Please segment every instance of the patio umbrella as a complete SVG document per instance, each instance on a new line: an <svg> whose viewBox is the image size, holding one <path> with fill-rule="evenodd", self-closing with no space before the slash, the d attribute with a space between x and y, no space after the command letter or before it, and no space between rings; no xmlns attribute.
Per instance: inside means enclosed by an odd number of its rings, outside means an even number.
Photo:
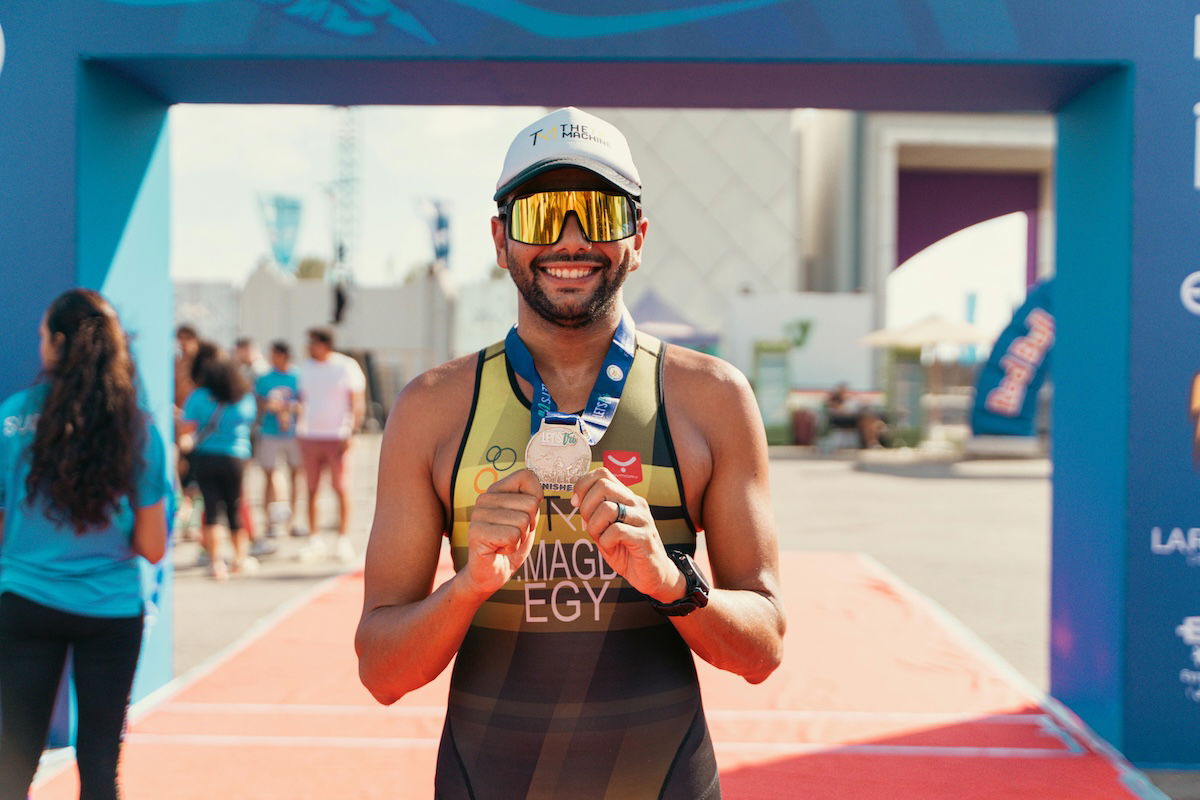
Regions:
<svg viewBox="0 0 1200 800"><path fill-rule="evenodd" d="M895 328L886 328L869 333L860 340L864 344L875 347L917 348L927 346L952 345L965 345L982 343L990 340L991 336L973 324L961 321L949 320L938 315L932 315L919 321Z"/></svg>

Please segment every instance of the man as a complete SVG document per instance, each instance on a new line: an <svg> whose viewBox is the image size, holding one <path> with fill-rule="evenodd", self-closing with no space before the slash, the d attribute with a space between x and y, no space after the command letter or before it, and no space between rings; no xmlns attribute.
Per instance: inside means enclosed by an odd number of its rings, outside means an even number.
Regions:
<svg viewBox="0 0 1200 800"><path fill-rule="evenodd" d="M270 368L267 362L263 357L255 341L249 337L240 337L235 340L234 360L241 371L249 386L253 387L257 379L268 372Z"/></svg>
<svg viewBox="0 0 1200 800"><path fill-rule="evenodd" d="M291 349L287 342L279 340L270 345L270 370L257 379L254 386L259 408L259 439L254 456L264 473L265 485L263 499L264 518L267 522L267 536L274 536L276 527L294 519L297 493L297 476L302 464L299 447L295 435L297 410L299 403L299 375L291 366ZM281 458L284 462L289 486L287 501L279 501L275 470Z"/></svg>
<svg viewBox="0 0 1200 800"><path fill-rule="evenodd" d="M344 562L352 561L355 553L348 536L350 514L345 462L353 433L361 427L365 413L365 377L357 361L333 350L333 332L327 328L315 328L308 331L308 358L301 364L299 372L300 410L296 431L305 472L308 520L313 544L317 543L317 496L321 474L328 471L331 486L338 500L339 516L336 541L331 553Z"/></svg>
<svg viewBox="0 0 1200 800"><path fill-rule="evenodd" d="M748 383L726 362L638 334L633 345L621 296L624 278L639 267L648 224L640 212L641 183L624 138L611 124L573 108L557 110L519 133L509 149L495 197L501 209L491 226L499 266L508 270L519 291L518 326L504 342L434 369L408 384L389 417L382 447L378 499L366 562L364 609L356 639L361 680L386 705L436 677L457 654L435 780L438 798L720 797L716 766L691 653L757 684L780 664L785 624L777 589L777 548L768 493L765 436ZM434 589L442 533L449 534L456 575ZM692 559L700 528L704 531L712 579Z"/></svg>

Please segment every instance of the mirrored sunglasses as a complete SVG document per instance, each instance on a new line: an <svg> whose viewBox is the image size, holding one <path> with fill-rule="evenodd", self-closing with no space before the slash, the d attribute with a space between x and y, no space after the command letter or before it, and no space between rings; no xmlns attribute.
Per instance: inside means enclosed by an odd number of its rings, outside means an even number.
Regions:
<svg viewBox="0 0 1200 800"><path fill-rule="evenodd" d="M559 190L533 193L515 198L505 208L508 236L515 241L533 245L551 245L559 240L568 213L574 212L584 233L591 242L613 242L632 236L637 230L637 203L627 195L596 190Z"/></svg>

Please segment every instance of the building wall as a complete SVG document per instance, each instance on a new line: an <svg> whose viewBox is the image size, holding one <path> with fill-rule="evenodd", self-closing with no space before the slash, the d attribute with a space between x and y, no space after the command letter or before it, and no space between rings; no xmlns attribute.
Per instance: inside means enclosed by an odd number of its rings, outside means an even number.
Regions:
<svg viewBox="0 0 1200 800"><path fill-rule="evenodd" d="M826 292L853 291L861 287L857 240L860 218L859 177L862 113L836 110L803 109L795 112L793 118L795 145L800 163L797 201L799 234L802 248L802 263L797 288L803 291Z"/></svg>
<svg viewBox="0 0 1200 800"><path fill-rule="evenodd" d="M264 262L250 276L243 287L182 281L176 285L176 320L194 324L202 336L229 348L238 336L251 336L264 350L271 341L279 339L289 342L297 358L304 355L310 327L333 326L337 350L369 355L377 377L377 396L373 399L384 412L409 379L452 357L455 297L444 271L428 273L397 287L347 288L348 299L342 322L332 326L333 287L322 280L299 280Z"/></svg>
<svg viewBox="0 0 1200 800"><path fill-rule="evenodd" d="M844 293L781 292L770 295L739 295L731 298L728 319L721 339L721 354L747 376L753 378L755 343L766 341L787 341L791 345L788 355L789 381L792 389L828 389L843 381L856 390L874 389L877 385L872 369L872 352L858 342L870 329L872 299L864 294Z"/></svg>

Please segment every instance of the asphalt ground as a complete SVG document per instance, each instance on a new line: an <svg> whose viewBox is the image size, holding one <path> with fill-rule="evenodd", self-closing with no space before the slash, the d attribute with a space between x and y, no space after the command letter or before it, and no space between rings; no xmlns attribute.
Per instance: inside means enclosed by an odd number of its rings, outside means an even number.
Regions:
<svg viewBox="0 0 1200 800"><path fill-rule="evenodd" d="M856 551L866 553L959 619L1034 686L1044 690L1048 687L1047 641L1049 616L1051 464L1045 459L962 460L898 450L843 451L824 456L808 448L773 448L771 456L772 496L781 549L796 551ZM311 542L285 535L270 541L278 551L261 559L258 573L215 583L196 562L200 547L194 542L177 541L172 555L175 566L175 670L180 676L212 659L251 631L257 622L326 578L361 567L375 502L379 434L358 435L351 451L350 481L352 497L351 538L358 557L349 563L311 552ZM1200 773L1153 772L1150 778L1174 800L1200 800ZM336 526L336 499L324 484L318 493L318 538L330 539ZM254 505L256 526L263 530L261 471L251 466L247 474L247 496ZM804 649L820 643L787 640L788 658L803 658ZM300 527L309 528L300 502Z"/></svg>

